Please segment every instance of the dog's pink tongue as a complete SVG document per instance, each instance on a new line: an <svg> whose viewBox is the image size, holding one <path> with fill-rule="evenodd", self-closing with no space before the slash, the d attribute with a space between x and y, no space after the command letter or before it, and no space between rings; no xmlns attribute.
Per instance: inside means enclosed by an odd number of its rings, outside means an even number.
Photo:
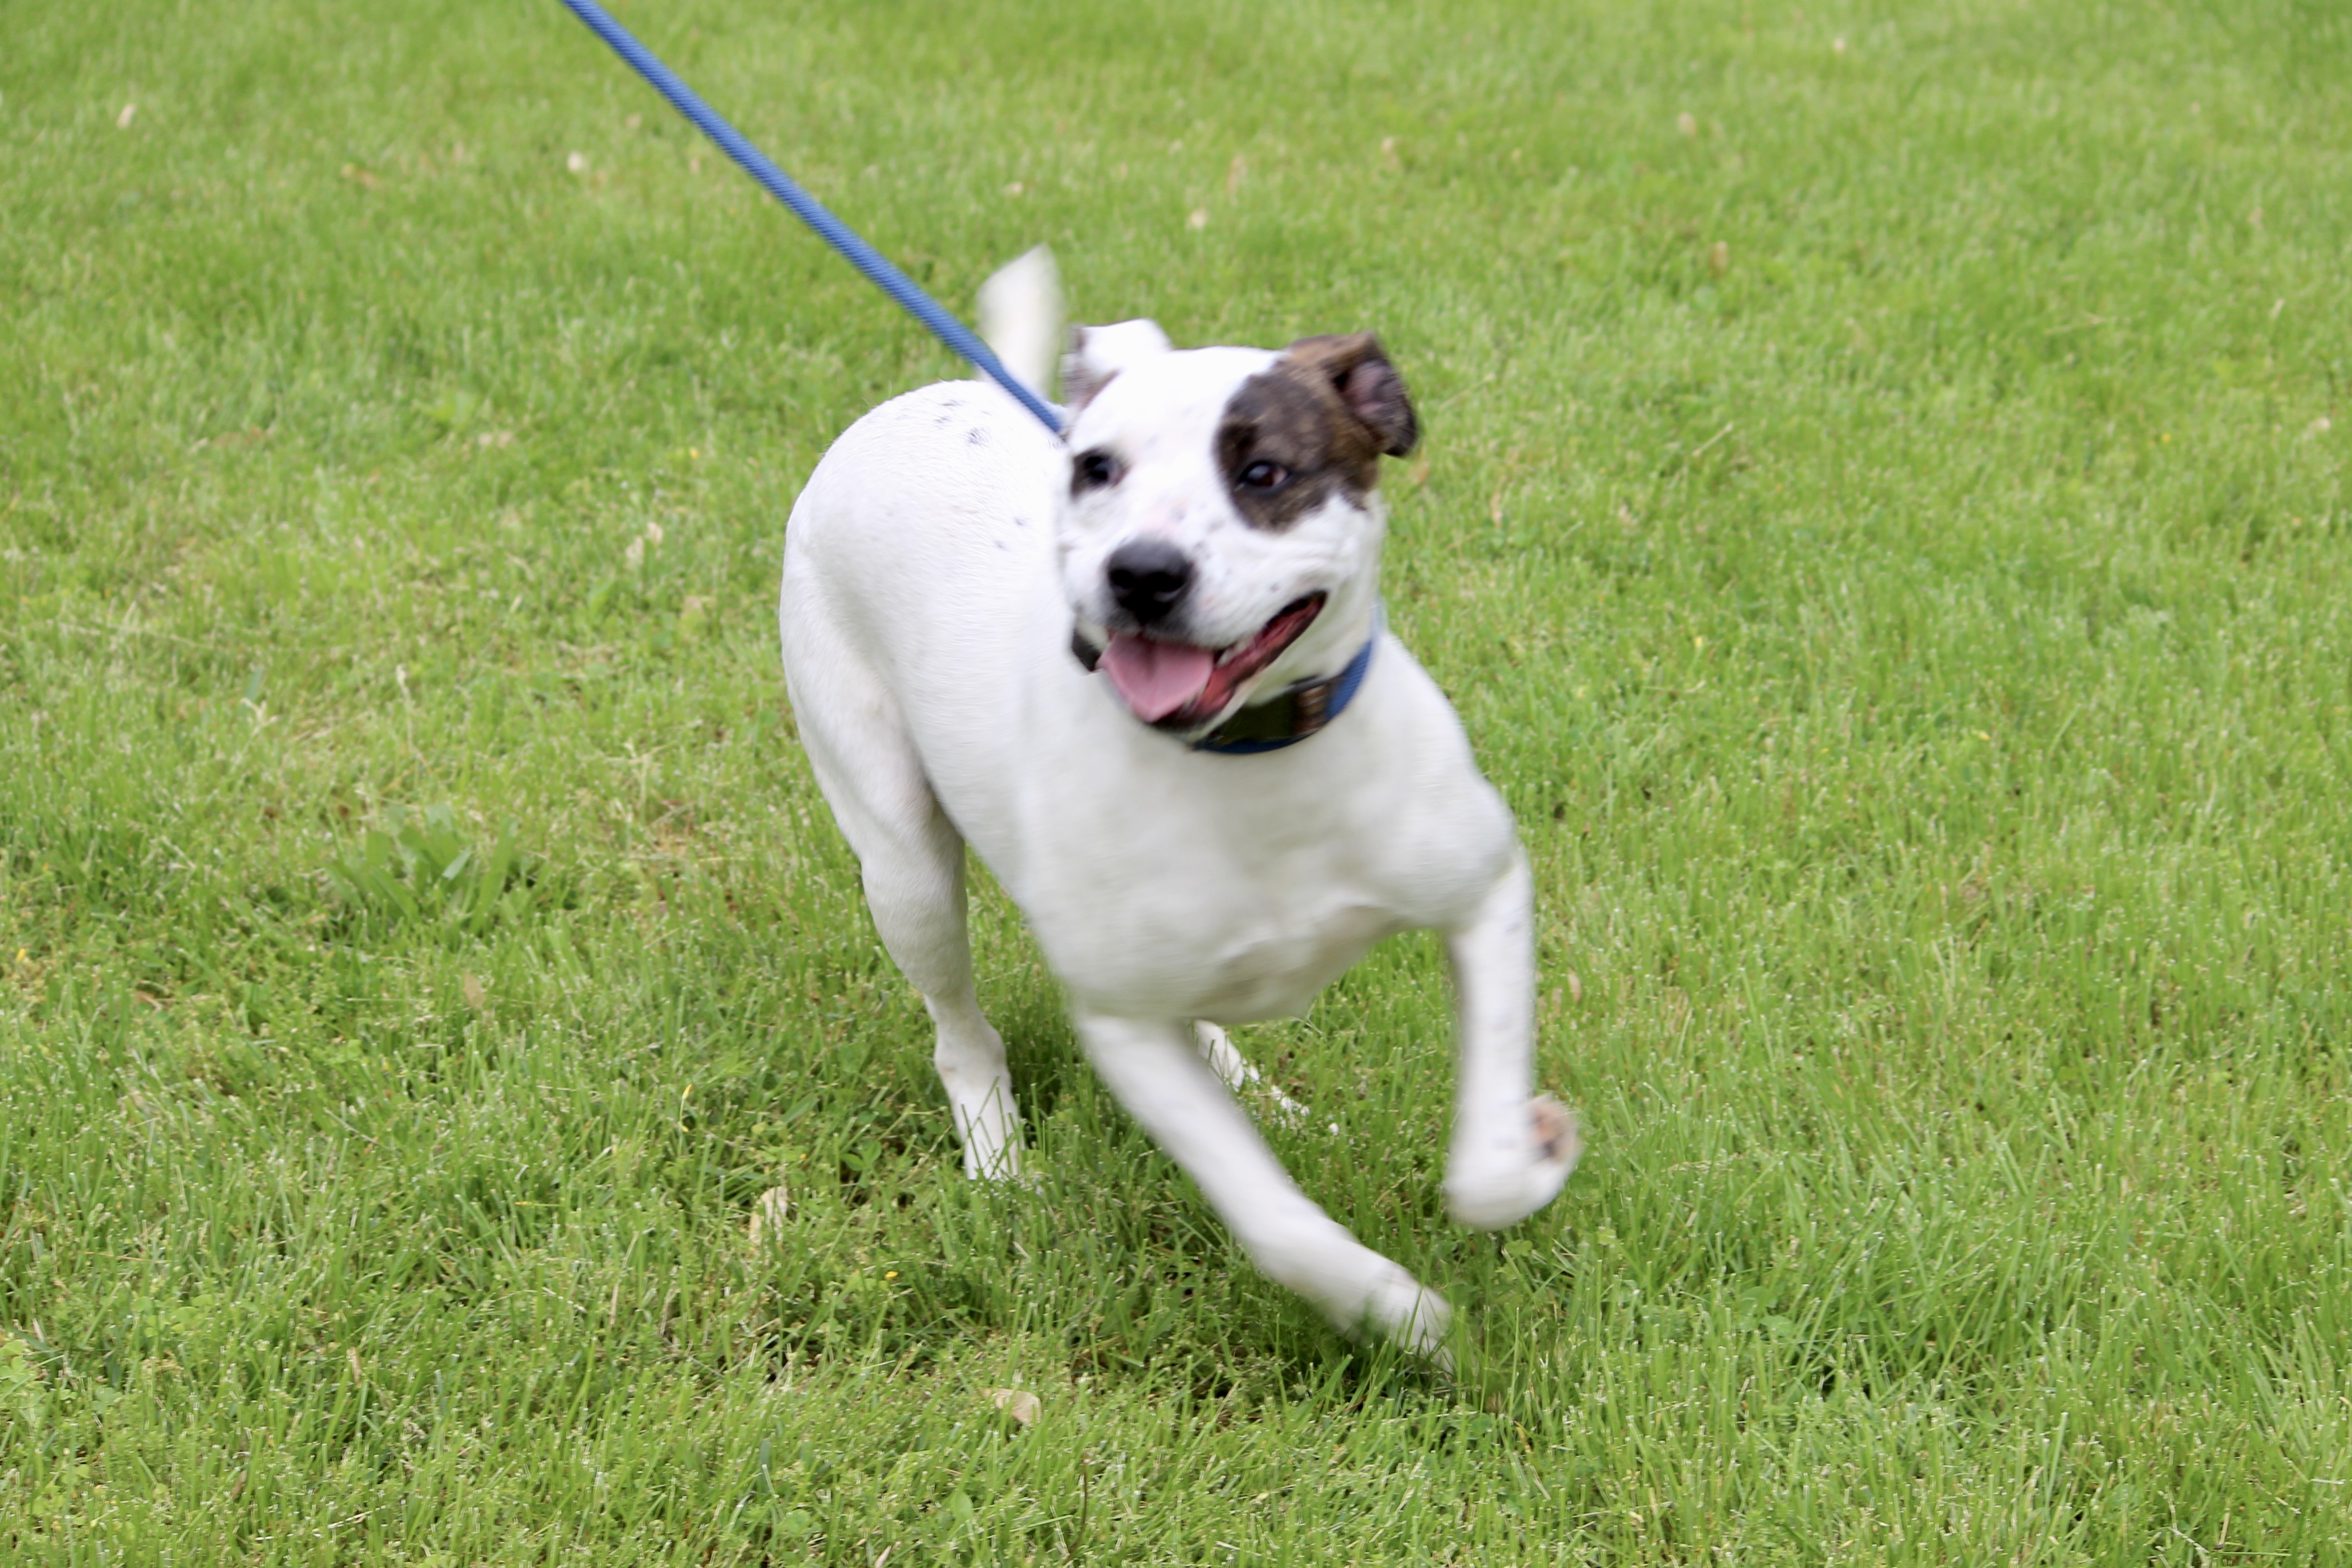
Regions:
<svg viewBox="0 0 2352 1568"><path fill-rule="evenodd" d="M1138 718L1150 724L1181 709L1206 687L1215 663L1212 651L1189 645L1157 641L1122 633L1113 635L1099 662L1117 691Z"/></svg>

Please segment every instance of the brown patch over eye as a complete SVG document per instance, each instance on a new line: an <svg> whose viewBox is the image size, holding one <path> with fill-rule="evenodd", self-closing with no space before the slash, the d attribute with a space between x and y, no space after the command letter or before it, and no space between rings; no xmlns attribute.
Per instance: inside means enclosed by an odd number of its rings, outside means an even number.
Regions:
<svg viewBox="0 0 2352 1568"><path fill-rule="evenodd" d="M1372 433L1353 415L1327 373L1286 358L1238 387L1227 405L1216 436L1216 457L1235 507L1253 527L1283 530L1340 494L1359 505L1375 486L1381 447Z"/></svg>

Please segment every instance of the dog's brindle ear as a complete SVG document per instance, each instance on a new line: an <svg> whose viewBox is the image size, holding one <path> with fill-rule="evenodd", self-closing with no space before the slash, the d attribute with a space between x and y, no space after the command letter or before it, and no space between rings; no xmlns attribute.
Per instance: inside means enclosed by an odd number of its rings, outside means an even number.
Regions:
<svg viewBox="0 0 2352 1568"><path fill-rule="evenodd" d="M1399 458L1409 453L1418 442L1417 419L1402 379L1371 332L1303 338L1290 344L1284 356L1327 377L1341 400L1379 442L1381 451Z"/></svg>
<svg viewBox="0 0 2352 1568"><path fill-rule="evenodd" d="M1172 344L1157 324L1148 320L1136 320L1107 326L1073 326L1070 334L1070 349L1062 361L1062 382L1066 407L1075 416L1121 371L1144 359L1171 352Z"/></svg>

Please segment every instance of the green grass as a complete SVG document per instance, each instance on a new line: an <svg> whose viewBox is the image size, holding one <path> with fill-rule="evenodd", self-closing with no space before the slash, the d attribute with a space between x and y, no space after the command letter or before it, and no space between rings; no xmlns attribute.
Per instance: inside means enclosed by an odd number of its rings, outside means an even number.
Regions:
<svg viewBox="0 0 2352 1568"><path fill-rule="evenodd" d="M1426 940L1382 948L1304 1019L1242 1040L1341 1135L1275 1134L1309 1192L1463 1310L1461 1380L1345 1343L1241 1260L1211 1215L1091 1081L1012 911L982 895L982 997L1013 1043L1044 1178L1011 1195L962 1183L919 1008L879 952L785 707L771 615L786 509L827 440L869 405L953 366L680 124L556 6L13 4L0 33L0 1552L24 1563L1390 1562L2352 1563L2352 15L2330 1L1546 7L647 5L624 16L793 171L959 309L1003 258L1050 240L1085 321L1151 313L1182 343L1376 327L1416 388L1428 444L1392 472L1391 620L1454 697L1539 868L1544 1079L1585 1112L1591 1152L1559 1202L1500 1240L1452 1230L1436 1212L1450 1048L1442 957ZM745 1236L758 1194L782 1183L793 1205L772 1247ZM989 1400L1005 1386L1042 1399L1024 1430Z"/></svg>

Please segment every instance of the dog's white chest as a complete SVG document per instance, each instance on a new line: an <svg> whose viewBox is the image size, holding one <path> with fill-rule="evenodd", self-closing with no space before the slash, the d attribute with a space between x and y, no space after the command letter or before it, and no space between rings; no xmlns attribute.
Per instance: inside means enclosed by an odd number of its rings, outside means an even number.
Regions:
<svg viewBox="0 0 2352 1568"><path fill-rule="evenodd" d="M1508 816L1469 768L1443 768L1440 780L1413 779L1413 755L1434 761L1442 748L1390 744L1397 730L1412 731L1421 677L1392 647L1395 661L1339 726L1276 756L1231 758L1187 754L1155 736L1129 746L1075 726L1070 764L995 773L999 790L972 790L965 830L1027 912L1055 970L1084 998L1228 1023L1297 1014L1378 941L1400 931L1447 922L1473 900L1511 852Z"/></svg>
<svg viewBox="0 0 2352 1568"><path fill-rule="evenodd" d="M1314 857L1286 856L1287 866L1260 864L1255 876L1222 855L1206 855L1173 876L1164 865L1150 879L1125 879L1117 866L1097 866L1087 888L1030 889L1024 900L1054 969L1086 999L1227 1023L1297 1015L1379 940L1414 922L1373 889L1297 864ZM1063 882L1076 868L1060 865L1046 870L1046 879ZM1123 880L1130 896L1118 897Z"/></svg>
<svg viewBox="0 0 2352 1568"><path fill-rule="evenodd" d="M1222 1024L1303 1014L1321 990L1350 967L1372 944L1403 928L1396 911L1366 901L1334 905L1316 912L1289 910L1281 925L1241 931L1212 959L1198 1016Z"/></svg>

